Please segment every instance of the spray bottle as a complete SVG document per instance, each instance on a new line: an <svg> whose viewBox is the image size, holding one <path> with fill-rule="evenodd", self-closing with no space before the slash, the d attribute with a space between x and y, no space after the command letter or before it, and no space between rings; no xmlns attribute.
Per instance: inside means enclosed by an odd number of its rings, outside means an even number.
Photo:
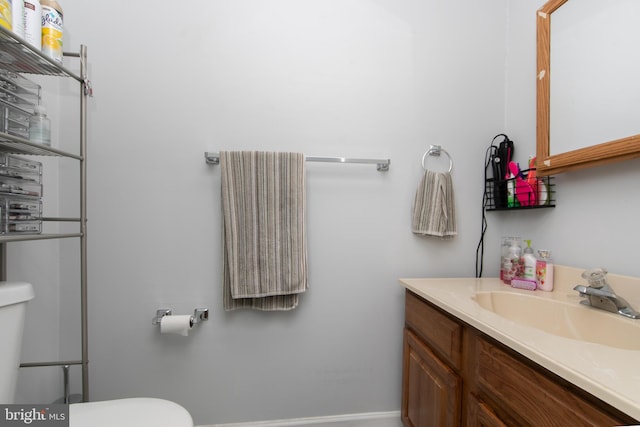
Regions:
<svg viewBox="0 0 640 427"><path fill-rule="evenodd" d="M42 11L42 42L41 46L42 52L57 62L62 63L63 59L63 12L61 7L56 0L40 0Z"/></svg>

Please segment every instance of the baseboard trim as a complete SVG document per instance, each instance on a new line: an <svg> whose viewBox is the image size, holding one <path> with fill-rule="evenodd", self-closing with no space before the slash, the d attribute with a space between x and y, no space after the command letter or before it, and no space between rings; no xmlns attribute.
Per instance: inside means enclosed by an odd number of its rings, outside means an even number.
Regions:
<svg viewBox="0 0 640 427"><path fill-rule="evenodd" d="M279 427L294 426L341 422L380 419L390 419L394 418L398 419L400 416L400 411L389 411L387 412L377 412L328 416L301 418L266 421L250 422L240 423L222 424L202 425L198 427Z"/></svg>

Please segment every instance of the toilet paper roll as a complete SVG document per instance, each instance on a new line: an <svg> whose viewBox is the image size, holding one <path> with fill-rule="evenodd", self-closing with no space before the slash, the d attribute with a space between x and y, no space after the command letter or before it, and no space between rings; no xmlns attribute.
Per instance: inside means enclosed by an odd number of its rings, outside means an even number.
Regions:
<svg viewBox="0 0 640 427"><path fill-rule="evenodd" d="M178 334L184 336L188 336L189 331L193 325L190 315L169 315L162 317L160 323L160 328L161 334Z"/></svg>

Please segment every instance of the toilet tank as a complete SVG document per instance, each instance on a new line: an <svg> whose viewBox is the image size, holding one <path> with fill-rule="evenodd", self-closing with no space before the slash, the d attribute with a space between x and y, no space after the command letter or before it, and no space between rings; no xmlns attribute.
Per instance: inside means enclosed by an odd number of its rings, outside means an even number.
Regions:
<svg viewBox="0 0 640 427"><path fill-rule="evenodd" d="M20 360L26 308L26 303L34 297L34 292L31 284L22 282L0 282L0 344L0 391L0 404L14 404L15 390Z"/></svg>

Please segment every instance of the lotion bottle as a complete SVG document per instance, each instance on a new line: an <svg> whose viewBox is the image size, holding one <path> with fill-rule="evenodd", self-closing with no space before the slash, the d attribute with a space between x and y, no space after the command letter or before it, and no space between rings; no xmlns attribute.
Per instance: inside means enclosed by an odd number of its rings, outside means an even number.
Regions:
<svg viewBox="0 0 640 427"><path fill-rule="evenodd" d="M547 250L538 250L539 257L536 264L536 274L537 286L539 290L546 291L553 291L554 285L553 280L554 270L553 261L551 257L551 251Z"/></svg>
<svg viewBox="0 0 640 427"><path fill-rule="evenodd" d="M531 247L531 240L523 240L527 243L527 247L523 250L523 267L524 265L523 274L523 279L536 280L536 266L537 260L535 256Z"/></svg>

